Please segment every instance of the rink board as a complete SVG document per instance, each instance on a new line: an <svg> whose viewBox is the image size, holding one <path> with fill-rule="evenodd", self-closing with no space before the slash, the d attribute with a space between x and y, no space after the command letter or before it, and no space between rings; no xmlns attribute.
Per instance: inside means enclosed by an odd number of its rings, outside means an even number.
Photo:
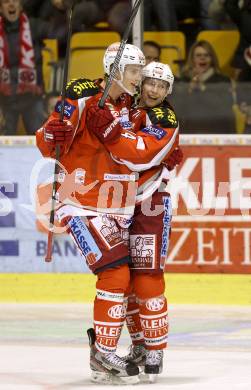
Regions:
<svg viewBox="0 0 251 390"><path fill-rule="evenodd" d="M0 274L0 302L15 302L19 303L24 302L47 302L52 303L56 302L63 303L92 302L95 295L95 286L96 276L89 274ZM166 293L169 302L173 304L178 303L201 304L251 305L251 275L202 274L165 274L166 284Z"/></svg>
<svg viewBox="0 0 251 390"><path fill-rule="evenodd" d="M173 208L172 235L169 246L166 264L166 273L196 273L251 274L251 217L250 213L251 205L250 193L251 189L251 160L250 155L251 135L181 135L181 142L184 153L184 160L177 169L172 171L169 184ZM35 195L43 182L53 180L54 160L43 159L35 145L35 137L23 136L25 137L0 137L1 168L0 181L0 273L79 273L88 272L85 262L80 256L73 242L67 234L55 234L53 249L53 263L44 263L44 257L46 252L47 234L41 231L41 224L48 221L40 211L40 198L34 203ZM168 241L163 232L163 243ZM20 171L20 161L23 167Z"/></svg>
<svg viewBox="0 0 251 390"><path fill-rule="evenodd" d="M230 136L226 135L181 135L181 142L186 157L178 170L173 172L171 189L174 213L172 237L169 248L166 279L167 283L166 293L171 303L195 303L251 305L251 233L249 212L251 208L250 194L251 184L250 178L251 162L250 153L251 135ZM44 258L46 250L47 235L37 230L37 223L34 212L33 196L36 189L34 178L47 177L48 172L53 172L54 161L50 161L50 167L40 167L41 157L35 146L35 138L28 137L0 137L0 144L3 164L0 176L0 183L4 188L0 211L7 210L7 214L0 217L0 302L92 302L95 292L95 277L87 273L88 270L69 237L57 236L54 242L52 263L45 263ZM186 192L179 186L183 183L190 192ZM196 193L196 186L199 182L199 188ZM22 161L22 170L20 171L20 161Z"/></svg>

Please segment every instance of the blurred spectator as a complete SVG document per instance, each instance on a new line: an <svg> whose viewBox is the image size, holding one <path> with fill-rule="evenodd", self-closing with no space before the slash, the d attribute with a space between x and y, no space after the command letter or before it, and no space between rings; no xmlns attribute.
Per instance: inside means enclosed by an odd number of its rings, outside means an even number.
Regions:
<svg viewBox="0 0 251 390"><path fill-rule="evenodd" d="M2 15L0 18L0 37L2 44L0 48L0 56L1 60L0 69L0 103L2 107L5 119L5 126L4 135L11 135L16 134L19 116L21 114L27 134L33 134L36 129L40 127L44 118L42 93L43 95L42 58L41 53L43 32L40 24L33 20L27 18L26 14L22 12L21 4L21 0L0 0L0 10Z"/></svg>
<svg viewBox="0 0 251 390"><path fill-rule="evenodd" d="M178 21L181 22L187 19L193 19L197 20L199 25L201 29L210 30L218 30L222 28L221 23L225 18L226 13L224 8L224 4L226 0L175 0L174 3Z"/></svg>
<svg viewBox="0 0 251 390"><path fill-rule="evenodd" d="M201 25L202 29L207 30L219 30L227 28L228 30L231 26L230 19L227 14L225 9L224 6L226 0L200 0L200 13Z"/></svg>
<svg viewBox="0 0 251 390"><path fill-rule="evenodd" d="M41 17L41 15L43 12L44 6L48 7L47 6L47 5L50 0L42 0L44 1L38 0L22 0L22 3L24 11L27 15L28 17L37 18Z"/></svg>
<svg viewBox="0 0 251 390"><path fill-rule="evenodd" d="M239 82L237 88L237 101L239 108L244 115L244 129L243 129L245 133L251 134L251 82Z"/></svg>
<svg viewBox="0 0 251 390"><path fill-rule="evenodd" d="M205 41L200 41L193 44L189 52L188 59L183 72L180 82L176 83L176 87L174 91L173 103L175 107L181 126L181 132L186 133L235 133L235 120L233 110L233 99L230 79L220 73L217 56L215 52L210 44Z"/></svg>
<svg viewBox="0 0 251 390"><path fill-rule="evenodd" d="M67 10L69 10L73 0L24 0L24 8L28 15L34 17L38 17L42 20L47 23L47 38L52 39L57 39L58 43L58 51L59 57L63 59L65 57L66 45L67 41L68 23ZM87 7L83 9L83 15L80 17L85 17L87 21L91 16L91 8L92 2L88 2L84 0L80 0L78 1L84 4L87 4ZM75 11L76 7L75 5L74 10L72 22L72 31L75 32L79 31L79 27L78 20L79 17Z"/></svg>
<svg viewBox="0 0 251 390"><path fill-rule="evenodd" d="M160 61L161 49L160 45L157 42L153 41L144 41L143 46L143 52L145 56L146 61L146 65L151 62L158 62Z"/></svg>
<svg viewBox="0 0 251 390"><path fill-rule="evenodd" d="M2 107L0 107L0 135L3 135L4 133L5 123L5 119L3 113Z"/></svg>
<svg viewBox="0 0 251 390"><path fill-rule="evenodd" d="M45 17L48 13L48 6L51 10L52 9L51 5L59 9L66 10L66 9L71 7L73 0L42 0L44 1L38 0L22 0L23 7L26 14L30 17L40 18L44 19ZM83 0L78 0L78 2L79 2ZM76 2L75 0L74 3Z"/></svg>
<svg viewBox="0 0 251 390"><path fill-rule="evenodd" d="M47 15L45 10L44 13L44 19L49 22L48 34L48 38L57 39L58 43L58 52L60 59L65 57L67 37L68 28L67 9L66 3L64 3L64 0L51 0L47 7Z"/></svg>
<svg viewBox="0 0 251 390"><path fill-rule="evenodd" d="M200 7L199 0L175 0L174 2L177 20L178 20L178 26L177 30L183 32L186 38L186 42L188 49L195 40L198 33L201 29L200 22Z"/></svg>
<svg viewBox="0 0 251 390"><path fill-rule="evenodd" d="M73 22L75 31L87 31L94 28L95 24L99 22L108 22L111 30L119 32L122 35L127 25L129 19L131 8L131 0L97 0L89 1L83 0L76 4L74 11L74 20Z"/></svg>
<svg viewBox="0 0 251 390"><path fill-rule="evenodd" d="M174 2L178 23L178 30L182 31L185 34L187 47L190 48L195 40L198 33L202 30L218 30L227 28L231 27L230 19L227 14L224 8L224 4L225 0L176 0L172 2Z"/></svg>
<svg viewBox="0 0 251 390"><path fill-rule="evenodd" d="M35 16L39 16L40 19L47 23L47 38L52 39L58 39L58 52L60 58L64 58L65 54L66 47L68 26L67 15L67 9L68 3L65 2L65 0L44 0L43 2L36 0L30 0L26 2L25 6L29 11L29 13Z"/></svg>
<svg viewBox="0 0 251 390"><path fill-rule="evenodd" d="M148 0L144 2L144 30L147 31L167 31L178 30L178 26L177 22L176 13L173 0Z"/></svg>
<svg viewBox="0 0 251 390"><path fill-rule="evenodd" d="M226 10L229 14L232 19L236 24L239 30L240 34L240 41L233 60L232 65L236 70L236 79L244 80L246 76L246 72L248 75L250 70L248 64L245 59L244 55L245 51L251 44L251 0L226 0L225 5Z"/></svg>
<svg viewBox="0 0 251 390"><path fill-rule="evenodd" d="M209 17L209 9L210 5L212 7L213 0L200 0L200 15L201 25L204 30L219 30L220 28L219 24L217 24L215 20L211 18L212 14L211 13Z"/></svg>
<svg viewBox="0 0 251 390"><path fill-rule="evenodd" d="M244 81L251 82L251 46L250 46L244 50L244 58L246 62L245 67L241 72L239 75L239 81Z"/></svg>
<svg viewBox="0 0 251 390"><path fill-rule="evenodd" d="M45 118L47 119L55 109L56 104L59 98L59 95L61 94L54 92L50 92L52 93L48 93L45 97Z"/></svg>
<svg viewBox="0 0 251 390"><path fill-rule="evenodd" d="M184 20L188 18L198 18L199 16L200 2L200 0L173 0L177 17L177 20L180 21Z"/></svg>

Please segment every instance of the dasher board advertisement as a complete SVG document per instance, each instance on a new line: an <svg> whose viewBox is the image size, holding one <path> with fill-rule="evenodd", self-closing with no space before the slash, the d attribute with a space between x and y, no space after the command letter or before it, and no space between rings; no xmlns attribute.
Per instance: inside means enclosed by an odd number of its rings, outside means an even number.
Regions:
<svg viewBox="0 0 251 390"><path fill-rule="evenodd" d="M168 257L165 270L169 272L244 273L251 273L251 195L251 140L250 136L229 136L225 135L215 136L207 136L182 136L182 149L185 157L182 164L171 176L168 186L172 199L173 214L172 229Z"/></svg>
<svg viewBox="0 0 251 390"><path fill-rule="evenodd" d="M182 164L172 172L167 188L171 195L173 212L171 235L165 269L168 272L197 273L251 273L251 219L250 212L251 200L250 196L251 188L251 135L242 136L208 135L209 136L182 135L181 141L184 157ZM43 165L42 158L35 145L35 138L28 137L0 137L1 168L0 173L0 272L29 272L33 273L44 272L89 272L87 267L70 238L65 234L55 236L52 263L45 263L44 258L46 251L47 235L41 231L35 214L36 208L33 197L35 191L40 183L53 181L53 160L47 166Z"/></svg>

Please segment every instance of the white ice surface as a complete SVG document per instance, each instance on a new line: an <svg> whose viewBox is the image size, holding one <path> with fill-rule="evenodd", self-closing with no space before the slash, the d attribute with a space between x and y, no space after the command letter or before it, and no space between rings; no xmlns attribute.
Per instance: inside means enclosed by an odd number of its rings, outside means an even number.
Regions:
<svg viewBox="0 0 251 390"><path fill-rule="evenodd" d="M97 389L104 388L108 390L117 386L92 384L90 380L89 361L89 351L84 330L91 324L91 311L89 306L85 305L0 305L0 390L34 390ZM153 387L160 390L251 390L251 308L243 307L230 307L177 305L170 308L170 345L165 354L164 371L155 384L142 384L123 386L127 389L135 388L139 390ZM122 344L119 349L120 354L126 353L126 344L130 343L125 331L122 337Z"/></svg>

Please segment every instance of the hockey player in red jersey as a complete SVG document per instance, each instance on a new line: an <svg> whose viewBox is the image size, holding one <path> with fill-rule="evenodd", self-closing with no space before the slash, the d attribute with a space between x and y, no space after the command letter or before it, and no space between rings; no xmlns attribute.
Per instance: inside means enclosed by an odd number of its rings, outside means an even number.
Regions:
<svg viewBox="0 0 251 390"><path fill-rule="evenodd" d="M172 154L167 156L159 167L151 168L146 171L141 172L139 182L147 183L146 176L148 177L148 188L139 186L137 197L138 203L135 210L132 223L129 229L130 239L130 252L132 261L131 270L131 293L128 298L128 304L126 321L132 341L131 351L125 360L144 366L144 373L150 374L151 380L156 379L156 374L161 374L163 362L163 351L167 344L168 329L167 302L165 295L164 268L168 250L172 212L170 196L165 190L170 171L182 161L182 151L178 146ZM143 76L141 96L138 109L145 112L145 121L163 128L177 128L177 120L174 112L167 99L167 95L171 94L174 79L170 66L160 63L152 62L143 69ZM161 133L156 133L156 137L161 137ZM160 187L154 191L156 184Z"/></svg>
<svg viewBox="0 0 251 390"><path fill-rule="evenodd" d="M59 121L60 103L56 106L56 110L45 124L37 133L37 144L44 156L55 156L55 146L58 142L61 146L61 170L59 174L61 182L56 195L61 206L56 214L74 240L89 267L97 276L97 293L94 304L94 331L92 335L91 358L92 379L96 381L103 382L112 378L123 380L135 379L139 371L135 364L126 362L116 355L116 348L125 317L124 296L130 282L128 242L128 229L134 209L139 175L130 168L128 164L138 164L142 162L159 165L162 160L162 154L172 153L177 143L178 129L172 128L159 140L147 130L141 129L135 135L131 115L131 99L141 78L140 74L144 59L141 51L133 45L126 45L119 67L119 72L111 87L104 109L99 109L98 104L105 82L94 83L86 79L70 81L67 91L67 98L64 115L67 119L63 123ZM119 44L109 46L104 57L105 74L109 75ZM160 151L164 151L156 160L155 157Z"/></svg>

